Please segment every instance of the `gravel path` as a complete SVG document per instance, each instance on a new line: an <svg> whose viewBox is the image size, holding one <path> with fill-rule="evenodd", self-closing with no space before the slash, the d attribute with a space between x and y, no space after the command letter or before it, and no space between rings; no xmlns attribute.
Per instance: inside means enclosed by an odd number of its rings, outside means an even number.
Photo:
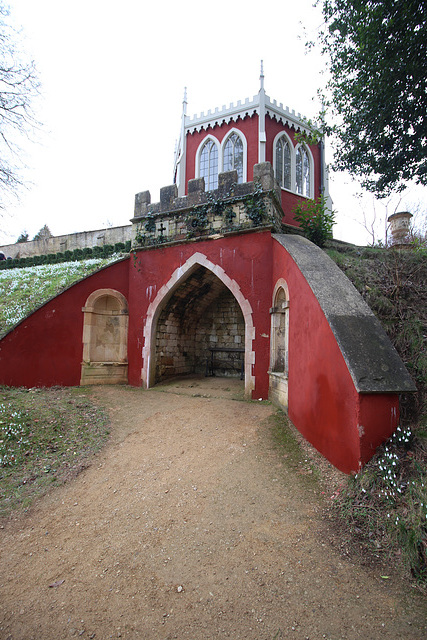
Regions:
<svg viewBox="0 0 427 640"><path fill-rule="evenodd" d="M418 598L392 576L386 580L379 568L366 568L339 555L331 541L327 522L322 517L325 499L312 476L293 470L271 440L269 423L276 410L268 404L235 401L238 381L222 379L182 381L147 391L126 387L98 387L92 393L109 410L112 420L111 441L90 467L65 487L53 491L29 513L6 522L1 533L0 598L0 640L57 640L74 637L103 639L118 638L153 640L226 638L252 640L338 640L421 639L427 636L427 624Z"/></svg>

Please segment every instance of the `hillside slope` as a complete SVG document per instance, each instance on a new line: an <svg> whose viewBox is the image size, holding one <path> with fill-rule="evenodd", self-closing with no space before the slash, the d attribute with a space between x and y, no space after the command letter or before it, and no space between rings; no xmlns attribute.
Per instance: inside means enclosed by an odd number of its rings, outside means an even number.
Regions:
<svg viewBox="0 0 427 640"><path fill-rule="evenodd" d="M118 256L114 255L108 258L94 258L86 260L43 265L29 267L0 270L0 336L7 332L17 323L45 302L76 282L97 270L117 260Z"/></svg>
<svg viewBox="0 0 427 640"><path fill-rule="evenodd" d="M354 284L381 322L416 384L418 392L401 397L401 425L390 441L383 446L361 472L334 496L332 502L332 513L339 528L343 547L373 557L384 556L393 564L399 562L424 591L427 587L427 314L427 254L426 250L404 251L349 247L332 244L327 252Z"/></svg>

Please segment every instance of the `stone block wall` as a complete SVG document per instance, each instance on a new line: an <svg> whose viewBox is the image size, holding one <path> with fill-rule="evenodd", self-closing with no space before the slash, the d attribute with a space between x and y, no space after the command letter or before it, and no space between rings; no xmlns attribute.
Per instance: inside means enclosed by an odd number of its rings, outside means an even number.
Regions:
<svg viewBox="0 0 427 640"><path fill-rule="evenodd" d="M167 377L192 373L204 374L211 359L210 349L224 348L231 350L244 350L244 339L245 331L243 315L237 302L231 292L220 284L217 288L213 287L205 296L203 302L203 313L194 312L188 313L176 304L172 312L168 307L161 313L158 323L156 342L157 362L155 379L160 380ZM243 353L226 352L214 353L215 374L236 376L240 375ZM186 295L185 286L175 294L184 300ZM205 309L206 301L210 303Z"/></svg>
<svg viewBox="0 0 427 640"><path fill-rule="evenodd" d="M149 246L174 241L182 241L193 237L210 236L248 228L268 226L281 231L283 214L280 203L280 192L270 163L262 163L254 166L254 182L237 183L237 170L220 173L218 177L218 189L206 193L204 177L188 181L188 195L179 197L176 185L165 186L160 192L160 203L151 203L150 191L146 191L136 194L132 235L134 246ZM246 205L250 196L261 196L263 213L256 219ZM276 194L275 198L269 197L272 193Z"/></svg>
<svg viewBox="0 0 427 640"><path fill-rule="evenodd" d="M209 349L244 349L245 332L243 316L236 300L230 291L224 291L211 308L201 319L196 330L195 352L196 362L196 371L200 373L206 369L206 359L211 356ZM243 358L243 353L223 352L218 351L213 354L214 372L220 375L228 375L235 376L240 375L240 364Z"/></svg>
<svg viewBox="0 0 427 640"><path fill-rule="evenodd" d="M91 248L96 246L113 245L120 242L125 243L131 239L132 235L132 225L89 231L80 232L66 235L46 237L39 240L0 246L0 251L4 253L6 257L11 257L12 259L43 255L61 253L78 249Z"/></svg>

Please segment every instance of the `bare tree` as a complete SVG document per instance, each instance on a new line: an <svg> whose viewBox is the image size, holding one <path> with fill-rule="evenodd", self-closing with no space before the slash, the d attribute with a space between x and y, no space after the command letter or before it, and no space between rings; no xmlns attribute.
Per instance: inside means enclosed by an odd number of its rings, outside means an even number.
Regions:
<svg viewBox="0 0 427 640"><path fill-rule="evenodd" d="M26 61L18 46L18 35L8 21L9 11L3 0L0 0L0 208L4 208L5 202L10 194L16 195L23 183L21 174L24 164L21 149L21 142L31 134L39 124L36 120L32 106L34 99L38 94L39 86L38 75L33 61Z"/></svg>

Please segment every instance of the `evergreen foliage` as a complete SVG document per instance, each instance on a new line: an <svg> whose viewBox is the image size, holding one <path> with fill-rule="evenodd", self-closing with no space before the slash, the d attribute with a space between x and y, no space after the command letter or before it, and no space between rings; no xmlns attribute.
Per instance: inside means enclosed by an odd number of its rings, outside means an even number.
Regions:
<svg viewBox="0 0 427 640"><path fill-rule="evenodd" d="M64 252L60 252L55 254L40 255L14 259L10 259L0 262L0 270L7 269L19 268L58 263L73 261L79 261L94 258L107 258L116 253L129 253L131 249L131 240L125 243L119 242L114 245L107 245L91 247L87 247L83 249L76 249L73 251L68 250Z"/></svg>
<svg viewBox="0 0 427 640"><path fill-rule="evenodd" d="M329 68L331 76L327 86L329 99L325 99L325 107L339 123L326 131L333 131L338 141L335 156L335 169L349 171L353 176L362 180L362 185L382 197L394 190L404 189L403 181L413 180L423 185L427 183L427 5L424 0L323 0L323 11L325 26L319 35L324 51L330 58Z"/></svg>
<svg viewBox="0 0 427 640"><path fill-rule="evenodd" d="M294 210L294 219L299 223L300 227L309 240L320 247L323 247L328 239L332 238L332 232L334 221L334 213L326 205L326 200L324 196L320 196L317 200L310 199L299 203Z"/></svg>

